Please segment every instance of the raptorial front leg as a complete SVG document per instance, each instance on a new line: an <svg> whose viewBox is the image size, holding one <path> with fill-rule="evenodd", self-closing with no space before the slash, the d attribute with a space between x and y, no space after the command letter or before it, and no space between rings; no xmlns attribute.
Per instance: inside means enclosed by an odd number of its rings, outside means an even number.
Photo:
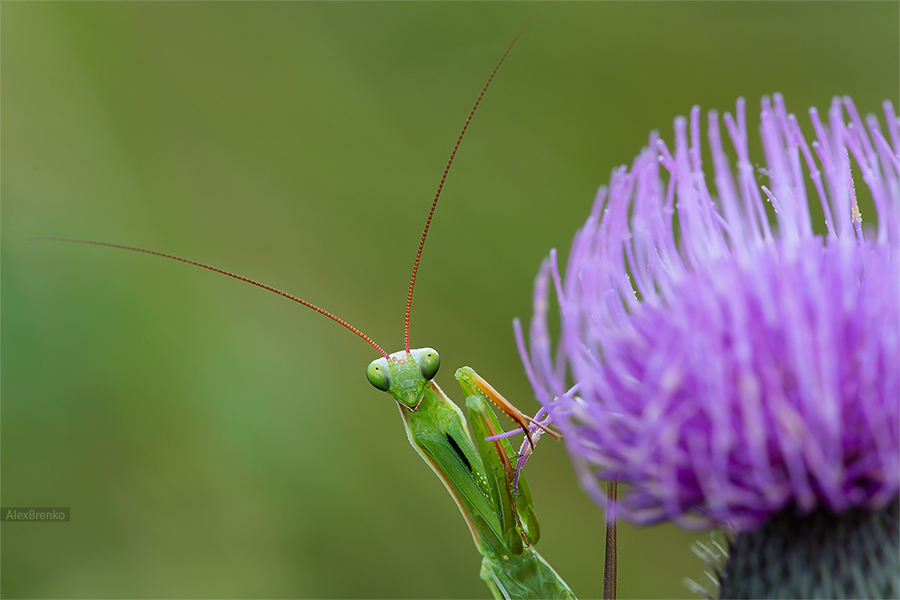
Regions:
<svg viewBox="0 0 900 600"><path fill-rule="evenodd" d="M575 598L567 584L537 552L534 547L540 536L540 529L534 510L532 497L526 480L520 473L518 486L514 485L516 452L506 438L487 440L503 432L490 406L497 391L490 387L491 392L485 392L483 379L467 366L456 371L456 376L466 396L466 403L469 413L473 442L482 460L496 510L496 518L502 525L506 547L504 553L484 554L481 576L495 594L500 593L502 598Z"/></svg>
<svg viewBox="0 0 900 600"><path fill-rule="evenodd" d="M518 485L513 484L515 476L514 464L519 455L506 438L487 442L485 438L495 436L503 432L497 418L489 407L493 400L483 389L484 380L470 367L459 368L455 375L467 397L466 402L472 427L473 441L482 458L486 471L491 478L489 483L497 499L498 518L504 526L504 533L510 537L517 535L523 539L519 541L507 540L511 544L523 542L527 545L536 543L540 535L540 527L534 512L531 494L527 482L523 476L519 476ZM492 386L491 391L496 393Z"/></svg>

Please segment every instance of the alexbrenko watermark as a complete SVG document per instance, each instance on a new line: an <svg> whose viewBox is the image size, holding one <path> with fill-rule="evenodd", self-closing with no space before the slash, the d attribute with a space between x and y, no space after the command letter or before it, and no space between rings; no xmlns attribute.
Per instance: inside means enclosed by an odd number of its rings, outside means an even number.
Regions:
<svg viewBox="0 0 900 600"><path fill-rule="evenodd" d="M0 510L0 522L70 522L70 507L37 508L29 507L2 507Z"/></svg>

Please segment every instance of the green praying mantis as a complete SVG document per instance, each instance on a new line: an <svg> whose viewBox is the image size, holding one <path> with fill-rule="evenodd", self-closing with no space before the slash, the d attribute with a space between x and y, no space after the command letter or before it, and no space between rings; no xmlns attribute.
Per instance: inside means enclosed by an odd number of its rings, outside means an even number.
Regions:
<svg viewBox="0 0 900 600"><path fill-rule="evenodd" d="M410 443L443 483L460 510L482 559L480 575L496 598L569 598L574 596L566 583L533 547L541 536L527 482L514 465L519 455L506 438L500 437L501 428L489 404L495 404L522 428L526 437L523 452L530 452L541 433L556 434L543 423L529 418L507 401L470 367L462 367L456 371L456 377L463 391L472 429L471 433L462 412L433 380L441 364L438 353L431 348L411 349L409 338L409 327L413 293L420 260L438 200L451 165L468 126L494 76L519 37L520 31L499 60L482 89L463 126L441 178L418 246L406 303L403 350L390 355L360 330L333 314L307 301L265 284L209 265L160 252L116 244L78 240L65 240L150 254L186 263L232 277L286 297L331 319L365 340L382 355L367 367L367 378L373 386L390 394L396 402Z"/></svg>

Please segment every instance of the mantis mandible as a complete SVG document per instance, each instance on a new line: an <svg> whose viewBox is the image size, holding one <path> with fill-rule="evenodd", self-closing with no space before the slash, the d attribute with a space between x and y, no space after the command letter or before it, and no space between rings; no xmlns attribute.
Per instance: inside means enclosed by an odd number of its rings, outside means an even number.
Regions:
<svg viewBox="0 0 900 600"><path fill-rule="evenodd" d="M482 556L481 576L496 598L573 597L571 590L553 569L533 548L540 534L528 485L521 473L517 478L511 459L517 455L506 439L494 439L501 429L489 405L494 403L524 430L529 449L534 448L533 432L545 432L557 436L543 424L526 416L469 367L461 367L455 374L465 395L474 435L470 434L462 412L433 380L440 365L439 355L431 348L411 349L409 338L409 326L413 292L422 251L441 191L461 141L471 120L494 76L520 35L520 31L499 60L481 91L463 126L444 171L430 209L416 255L406 303L403 350L390 355L364 333L333 314L307 301L265 284L206 264L155 251L116 244L78 240L64 240L141 252L187 263L232 277L286 297L328 317L359 336L383 355L369 364L366 377L374 387L387 392L395 399L411 445L442 481L463 515L478 550Z"/></svg>

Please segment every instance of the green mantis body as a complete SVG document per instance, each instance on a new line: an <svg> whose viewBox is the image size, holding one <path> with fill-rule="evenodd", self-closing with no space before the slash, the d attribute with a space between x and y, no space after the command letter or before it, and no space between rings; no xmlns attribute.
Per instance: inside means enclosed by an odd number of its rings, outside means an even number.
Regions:
<svg viewBox="0 0 900 600"><path fill-rule="evenodd" d="M478 386L476 373L469 367L458 368L456 376L464 392L475 436L470 435L461 411L432 380L440 364L438 353L429 348L398 352L370 363L367 372L369 380L374 386L391 394L396 400L410 443L443 483L455 501L468 525L474 541L482 557L481 577L497 598L574 598L574 594L553 569L533 548L540 534L527 482L520 476L517 487L513 487L510 457L516 455L506 439L491 441L485 440L500 431L496 417L489 407L489 399Z"/></svg>

